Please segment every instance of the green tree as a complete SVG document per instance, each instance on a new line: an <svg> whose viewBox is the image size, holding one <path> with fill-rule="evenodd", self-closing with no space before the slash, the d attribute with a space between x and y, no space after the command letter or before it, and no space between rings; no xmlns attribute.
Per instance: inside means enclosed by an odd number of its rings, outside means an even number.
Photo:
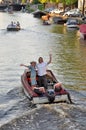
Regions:
<svg viewBox="0 0 86 130"><path fill-rule="evenodd" d="M48 2L59 4L57 3L63 3L63 4L64 10L66 5L70 6L79 1L77 0L39 0L41 4L42 2L44 4Z"/></svg>
<svg viewBox="0 0 86 130"><path fill-rule="evenodd" d="M50 2L55 3L63 3L67 5L70 5L75 3L79 0L39 0L41 4L42 3Z"/></svg>
<svg viewBox="0 0 86 130"><path fill-rule="evenodd" d="M48 0L39 0L39 2L43 4L48 2Z"/></svg>

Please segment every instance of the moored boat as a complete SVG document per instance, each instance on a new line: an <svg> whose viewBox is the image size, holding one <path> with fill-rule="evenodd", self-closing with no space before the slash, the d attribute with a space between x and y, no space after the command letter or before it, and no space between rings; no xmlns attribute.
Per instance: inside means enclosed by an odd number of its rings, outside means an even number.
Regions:
<svg viewBox="0 0 86 130"><path fill-rule="evenodd" d="M42 11L38 10L32 13L35 18L40 18L45 15L46 15L46 13Z"/></svg>
<svg viewBox="0 0 86 130"><path fill-rule="evenodd" d="M51 23L48 19L48 21L43 21L43 25L51 25Z"/></svg>
<svg viewBox="0 0 86 130"><path fill-rule="evenodd" d="M85 41L86 39L86 24L81 24L79 29L80 33L80 38L84 39Z"/></svg>
<svg viewBox="0 0 86 130"><path fill-rule="evenodd" d="M31 85L30 80L27 79L30 79L30 72L29 70L25 70L23 74L21 76L21 81L23 85L23 87L22 85L25 94L31 101L33 104L37 104L48 103L63 102L72 103L70 96L70 95L67 90L66 91L63 87L59 86L59 88L55 89L54 88L55 84L58 84L59 83L51 70L47 70L46 78L47 78L48 89L44 92L46 93L37 93L34 91L32 89ZM38 85L38 81L37 83L37 87L41 87L39 86ZM38 76L39 75L37 75L36 80Z"/></svg>
<svg viewBox="0 0 86 130"><path fill-rule="evenodd" d="M71 28L78 28L79 27L79 23L77 19L68 19L65 25L66 27Z"/></svg>
<svg viewBox="0 0 86 130"><path fill-rule="evenodd" d="M55 24L62 24L66 23L67 20L68 19L61 16L53 16L53 18L52 19Z"/></svg>

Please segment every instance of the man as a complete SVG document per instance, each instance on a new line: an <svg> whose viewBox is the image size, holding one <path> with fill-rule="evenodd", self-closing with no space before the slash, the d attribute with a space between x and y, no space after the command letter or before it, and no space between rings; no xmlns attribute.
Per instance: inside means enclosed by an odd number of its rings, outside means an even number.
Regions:
<svg viewBox="0 0 86 130"><path fill-rule="evenodd" d="M39 57L38 62L40 63L37 64L38 76L38 82L40 87L43 86L44 86L46 90L47 88L47 82L46 75L47 71L46 73L47 65L51 63L52 57L51 53L49 56L49 61L48 62L44 62L42 57Z"/></svg>

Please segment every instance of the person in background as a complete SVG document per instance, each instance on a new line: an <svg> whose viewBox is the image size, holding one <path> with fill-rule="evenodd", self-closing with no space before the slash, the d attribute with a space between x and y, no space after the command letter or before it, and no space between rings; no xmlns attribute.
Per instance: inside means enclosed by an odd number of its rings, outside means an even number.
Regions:
<svg viewBox="0 0 86 130"><path fill-rule="evenodd" d="M40 87L43 86L44 86L45 89L47 89L47 83L46 74L47 72L46 71L48 64L50 64L52 60L52 55L50 53L49 57L49 61L48 62L44 62L42 57L39 57L38 62L40 62L36 64L38 75L38 82Z"/></svg>
<svg viewBox="0 0 86 130"><path fill-rule="evenodd" d="M20 27L20 24L18 20L16 25L19 27Z"/></svg>
<svg viewBox="0 0 86 130"><path fill-rule="evenodd" d="M14 25L12 20L11 22L11 26L13 26Z"/></svg>

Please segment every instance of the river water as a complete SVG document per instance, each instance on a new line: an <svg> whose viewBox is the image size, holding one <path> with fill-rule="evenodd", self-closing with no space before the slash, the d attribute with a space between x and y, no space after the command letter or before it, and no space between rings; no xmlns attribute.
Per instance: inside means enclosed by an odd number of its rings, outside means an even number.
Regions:
<svg viewBox="0 0 86 130"><path fill-rule="evenodd" d="M42 25L42 21L40 19L34 18L32 14L25 13L19 12L14 12L13 14L5 13L0 12L0 130L10 130L15 129L15 130L19 129L26 130L37 130L35 129L50 130L86 130L86 41L81 40L79 36L79 30L70 30L62 25L54 25L46 26ZM20 64L23 63L28 65L30 61L34 60L37 61L39 56L43 56L44 60L48 61L50 52L52 55L52 63L47 67L52 70L58 79L70 93L72 100L76 103L72 105L63 103L55 104L51 104L32 106L27 98L22 91L21 76L24 71L25 67L20 67ZM22 29L18 32L7 32L6 27L11 21L15 21L15 22L19 21Z"/></svg>

